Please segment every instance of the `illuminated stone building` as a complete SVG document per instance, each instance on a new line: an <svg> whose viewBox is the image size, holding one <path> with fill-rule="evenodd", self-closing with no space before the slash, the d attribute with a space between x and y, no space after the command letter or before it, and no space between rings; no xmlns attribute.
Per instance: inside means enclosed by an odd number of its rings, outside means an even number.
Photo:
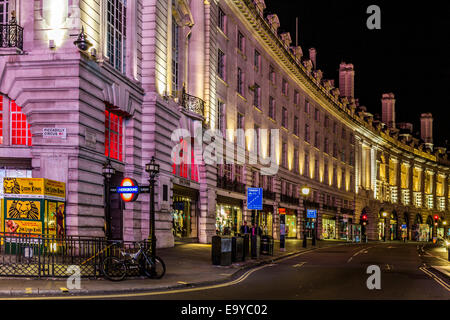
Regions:
<svg viewBox="0 0 450 320"><path fill-rule="evenodd" d="M301 238L304 232L311 237L314 230L319 238L356 240L361 238L360 218L364 212L368 215L367 235L371 241L385 237L399 238L404 224L409 238L425 240L430 237L430 218L439 214L438 231L449 218L449 189L450 169L446 150L432 146L432 115L424 113L421 119L421 138L413 137L412 125L395 123L395 94L387 93L380 98L381 119L371 114L354 96L356 66L342 62L337 83L324 77L317 62L321 52L294 45L289 33L279 33L280 22L276 14L266 15L264 0L189 1L181 0L21 0L0 0L0 19L7 24L14 9L18 26L23 27L23 42L3 41L0 56L0 92L2 96L2 144L0 148L0 163L3 175L41 177L66 182L68 187L66 224L69 234L104 236L105 225L103 165L108 157L116 171L111 183L118 184L123 177L133 177L140 184L148 184L144 167L153 155L161 166L156 188L157 246L173 246L175 240L182 239L209 243L216 233L236 234L243 221L258 222L265 234L280 238L279 213L286 213L288 238ZM149 232L149 195L141 194L136 202L124 204L112 194L113 237L135 240L146 238ZM210 163L202 156L211 139L199 140L209 128L215 130L215 140L234 148L233 153L224 155L225 164ZM264 207L256 217L246 208L246 187L264 188ZM74 45L83 28L91 45L86 51ZM61 137L43 136L44 128L59 128L66 134ZM317 222L306 218L306 209L318 210ZM280 167L275 175L264 175L264 168L273 165ZM266 129L278 129L279 141L267 135ZM299 191L305 186L312 188L309 197L302 197ZM239 129L255 131L243 136L234 134ZM176 145L185 147L182 152L173 152ZM180 163L174 163L177 154L184 160Z"/></svg>

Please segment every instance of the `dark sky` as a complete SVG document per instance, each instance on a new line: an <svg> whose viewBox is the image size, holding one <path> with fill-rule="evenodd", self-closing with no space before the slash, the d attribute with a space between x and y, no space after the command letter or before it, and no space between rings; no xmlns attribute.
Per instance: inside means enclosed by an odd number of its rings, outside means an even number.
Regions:
<svg viewBox="0 0 450 320"><path fill-rule="evenodd" d="M316 47L318 68L324 72L324 78L335 79L337 86L339 65L342 61L355 64L355 94L361 105L365 105L372 114L381 114L381 94L387 92L393 92L396 97L396 112L397 122L407 121L413 123L415 133L420 130L420 113L431 112L434 117L434 131L435 145L444 145L446 140L450 141L450 80L450 2L431 0L423 2L387 1L313 0L266 0L266 13L276 13L280 20L280 32L289 31L295 45L295 19L299 17L299 42L306 56L310 47ZM375 4L381 8L381 30L369 30L365 24L370 14L366 13L368 6Z"/></svg>

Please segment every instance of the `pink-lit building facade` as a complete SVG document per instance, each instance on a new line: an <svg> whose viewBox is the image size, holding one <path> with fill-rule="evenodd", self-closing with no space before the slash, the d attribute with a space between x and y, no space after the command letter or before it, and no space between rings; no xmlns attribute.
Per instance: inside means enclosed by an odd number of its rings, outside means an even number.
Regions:
<svg viewBox="0 0 450 320"><path fill-rule="evenodd" d="M430 240L430 217L439 214L438 231L445 234L444 222L450 221L449 164L446 150L433 146L432 115L424 113L421 119L421 138L413 137L412 125L395 123L395 94L385 93L380 100L381 119L373 115L354 97L356 66L342 62L338 81L325 79L317 63L320 52L294 45L289 33L278 33L280 22L276 15L266 15L264 0L191 1L175 0L60 0L12 1L0 0L0 16L7 24L14 9L18 25L23 27L23 49L10 41L1 49L2 141L0 148L0 164L3 176L43 177L67 183L67 234L104 236L105 226L103 165L108 157L116 171L111 183L118 184L123 177L132 177L142 184L149 184L144 167L154 155L161 168L156 187L156 233L159 247L170 247L179 239L209 243L215 233L236 234L243 221L256 222L246 205L246 187L264 188L264 205L258 221L264 233L280 239L279 212L286 213L287 237L300 239L305 231L311 237L313 221L306 218L306 209L317 209L316 233L319 238L354 240L361 237L360 217L364 213L368 215L367 234L370 240L378 240L386 236L396 240L405 232L409 239ZM113 194L111 204L113 237L139 241L149 235L149 196L142 193L136 202L124 204ZM235 150L223 164L211 164L200 157L208 143L197 138L212 128L224 145L233 145ZM279 169L275 175L264 175L262 162L252 163L253 154L260 154L264 160L270 157ZM198 160L174 165L172 149L176 144L190 147L182 156ZM92 46L83 52L74 45L82 26ZM65 134L61 137L48 137L43 134L45 128L60 128ZM263 129L278 129L279 141L275 144ZM242 138L235 135L235 129L256 130ZM311 187L311 194L304 198L299 191L305 186ZM175 129L184 129L184 136L173 136Z"/></svg>

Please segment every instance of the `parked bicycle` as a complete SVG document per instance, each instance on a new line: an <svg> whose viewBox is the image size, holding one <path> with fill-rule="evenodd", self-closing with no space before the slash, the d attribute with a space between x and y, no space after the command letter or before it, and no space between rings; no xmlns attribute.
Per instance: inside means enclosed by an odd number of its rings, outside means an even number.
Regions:
<svg viewBox="0 0 450 320"><path fill-rule="evenodd" d="M153 260L149 251L143 244L142 242L136 242L139 249L136 253L129 253L119 248L119 258L115 256L108 256L102 261L101 270L106 278L112 281L120 281L124 279L130 270L137 269L139 273L153 279L160 279L164 276L166 269L165 264L161 258L155 256L154 260Z"/></svg>

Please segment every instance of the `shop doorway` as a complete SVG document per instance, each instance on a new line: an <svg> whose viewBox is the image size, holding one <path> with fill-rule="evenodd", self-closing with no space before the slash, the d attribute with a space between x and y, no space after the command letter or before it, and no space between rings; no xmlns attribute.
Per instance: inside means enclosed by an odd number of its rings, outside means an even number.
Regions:
<svg viewBox="0 0 450 320"><path fill-rule="evenodd" d="M286 211L285 222L285 228L286 236L287 238L296 239L297 237L297 216L293 210L288 210Z"/></svg>
<svg viewBox="0 0 450 320"><path fill-rule="evenodd" d="M323 217L322 220L322 235L323 239L336 239L336 221L335 217Z"/></svg>
<svg viewBox="0 0 450 320"><path fill-rule="evenodd" d="M391 241L400 239L398 237L398 217L396 211L393 211L390 218L390 230L389 232Z"/></svg>

